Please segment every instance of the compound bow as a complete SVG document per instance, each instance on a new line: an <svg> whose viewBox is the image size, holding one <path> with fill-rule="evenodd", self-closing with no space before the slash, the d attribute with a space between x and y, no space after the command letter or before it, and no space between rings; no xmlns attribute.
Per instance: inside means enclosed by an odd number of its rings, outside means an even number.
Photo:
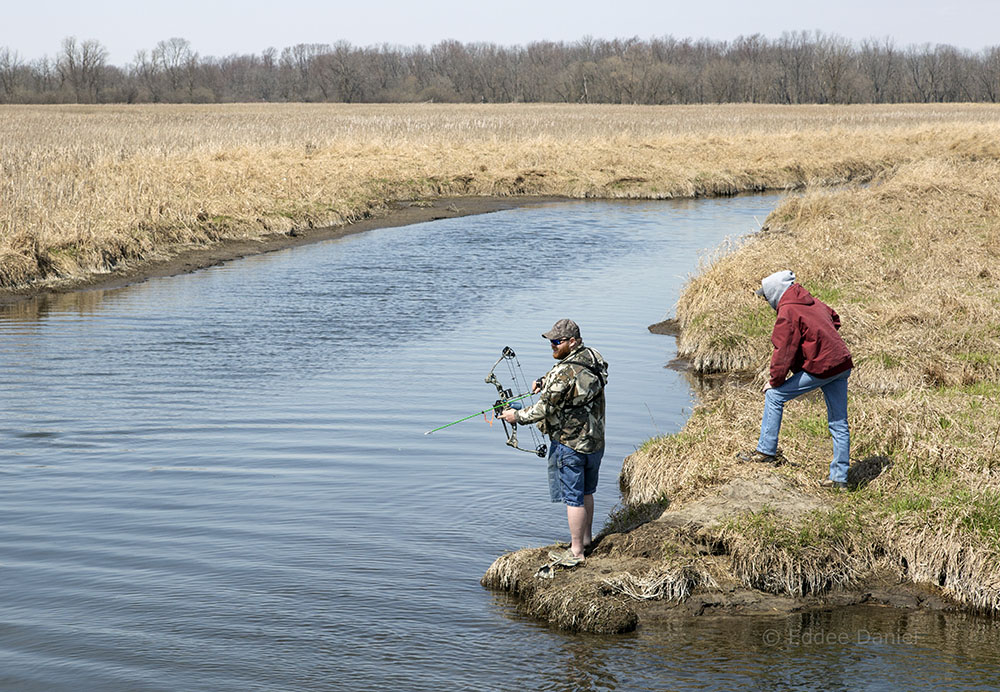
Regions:
<svg viewBox="0 0 1000 692"><path fill-rule="evenodd" d="M493 365L485 379L486 384L492 384L497 388L498 398L493 407L494 417L498 417L505 408L512 408L509 403L524 396L514 398L514 386L526 392L531 392L515 353L509 346L505 346L502 351L502 355ZM529 427L535 448L533 449L519 446L517 435L517 423L508 424L503 418L499 418L503 424L504 430L508 438L506 444L512 448L534 454L543 458L547 456L547 446L534 426ZM511 388L505 388L494 372L501 362L506 362L513 384Z"/></svg>

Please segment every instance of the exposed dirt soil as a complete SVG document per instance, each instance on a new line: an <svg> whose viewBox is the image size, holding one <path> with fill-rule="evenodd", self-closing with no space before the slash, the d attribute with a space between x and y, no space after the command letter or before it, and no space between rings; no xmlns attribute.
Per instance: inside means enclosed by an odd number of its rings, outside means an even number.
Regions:
<svg viewBox="0 0 1000 692"><path fill-rule="evenodd" d="M873 575L870 582L853 588L797 598L767 593L743 586L729 574L729 559L716 531L730 517L767 506L788 519L822 507L822 501L795 488L778 475L751 479L737 478L715 489L712 494L678 508L669 507L655 518L626 531L601 535L584 564L569 569L553 566L547 552L557 546L516 551L499 557L480 581L485 587L508 591L519 596L519 607L527 614L563 629L600 633L623 633L660 620L713 614L744 615L784 613L866 603L912 608L952 609L955 605L929 590L900 581L896 575Z"/></svg>
<svg viewBox="0 0 1000 692"><path fill-rule="evenodd" d="M678 321L676 319L671 318L653 324L648 326L648 331L654 334L672 336L676 337L680 335L681 331Z"/></svg>

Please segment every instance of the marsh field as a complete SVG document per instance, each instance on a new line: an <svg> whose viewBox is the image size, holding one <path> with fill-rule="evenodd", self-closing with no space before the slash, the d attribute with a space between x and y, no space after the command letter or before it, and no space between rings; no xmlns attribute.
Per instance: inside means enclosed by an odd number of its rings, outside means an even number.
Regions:
<svg viewBox="0 0 1000 692"><path fill-rule="evenodd" d="M0 286L11 292L67 287L88 277L140 270L145 263L187 250L387 216L402 206L461 196L663 199L768 190L797 190L768 218L761 233L722 249L698 268L675 305L662 306L681 328L677 346L697 376L722 373L763 385L773 312L751 294L762 275L792 267L805 287L838 310L857 366L851 379L852 492L833 495L818 490L830 455L822 400L810 397L787 408L781 443L790 464L773 470L738 463L734 454L755 444L762 401L758 386L724 386L707 392L680 433L648 441L622 465L623 509L613 517L591 562L614 559L615 579L643 598L611 599L592 569L543 585L532 579L530 550L504 555L484 582L522 594L527 611L568 628L613 631L633 627L649 601L680 602L699 589L738 588L791 597L819 597L872 583L923 585L965 607L995 613L1000 606L1000 185L1000 107L985 105L631 107L627 106L427 105L395 106L308 105L3 107L0 112ZM766 499L676 519L733 489L767 486ZM631 561L625 533L650 518L640 532L654 536ZM556 597L571 586L573 598Z"/></svg>
<svg viewBox="0 0 1000 692"><path fill-rule="evenodd" d="M385 214L393 201L418 202L435 196L507 196L548 195L575 198L668 198L829 185L865 180L909 162L930 157L979 156L994 146L999 108L987 105L897 106L704 106L646 107L546 105L295 105L163 106L0 106L0 288L66 283L83 276L118 271L194 246L347 223Z"/></svg>

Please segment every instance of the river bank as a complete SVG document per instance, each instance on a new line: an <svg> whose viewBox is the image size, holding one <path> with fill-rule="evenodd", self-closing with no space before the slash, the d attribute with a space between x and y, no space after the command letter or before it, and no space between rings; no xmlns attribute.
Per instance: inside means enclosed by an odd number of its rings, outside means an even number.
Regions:
<svg viewBox="0 0 1000 692"><path fill-rule="evenodd" d="M997 107L893 107L644 109L551 107L317 108L11 108L6 142L37 142L40 154L3 150L8 168L1 221L0 283L11 300L44 292L113 286L192 270L233 258L374 228L495 210L547 198L662 198L724 195L770 189L817 189L778 208L755 238L702 268L678 303L679 354L691 362L693 374L728 373L757 379L767 360L771 313L750 295L762 275L791 266L810 290L839 310L857 365L850 384L854 453L851 494L831 496L816 489L829 456L822 403L813 397L789 407L781 442L792 464L774 469L738 464L734 454L754 444L761 404L758 387L720 387L705 395L681 433L649 441L626 460L621 479L623 506L612 518L586 568L534 579L545 550L531 549L500 557L482 583L521 594L527 613L570 629L620 632L667 613L796 609L870 600L942 607L949 603L993 613L1000 603L997 429L998 293ZM817 188L860 182L872 186L830 193ZM221 109L225 127L214 130Z"/></svg>
<svg viewBox="0 0 1000 692"><path fill-rule="evenodd" d="M664 199L836 185L872 179L882 171L933 155L975 155L992 136L1000 108L991 105L786 107L766 106L646 107L547 105L419 105L240 104L224 106L0 106L0 159L3 163L0 215L0 289L24 293L86 283L226 243L267 244L276 236L307 234L313 229L337 228L386 216L409 204L447 197Z"/></svg>
<svg viewBox="0 0 1000 692"><path fill-rule="evenodd" d="M734 564L739 559L730 543L733 521L745 517L765 517L777 527L794 527L831 507L827 499L764 472L739 476L674 509L666 498L656 503L627 504L599 535L583 567L551 573L541 567L551 562L547 552L557 546L521 550L506 554L493 563L481 581L484 586L514 593L523 612L566 630L608 634L622 633L668 621L719 615L744 616L784 614L862 604L933 610L956 610L961 606L934 587L901 581L893 570L876 570L862 579L837 584L832 580L798 589L793 579L805 576L800 566L788 564L789 572L779 575L747 565L741 573Z"/></svg>
<svg viewBox="0 0 1000 692"><path fill-rule="evenodd" d="M832 192L816 191L788 200L772 213L762 231L703 267L684 289L677 307L678 350L694 374L726 373L735 379L706 391L681 433L651 440L624 462L620 483L625 506L609 523L586 568L544 581L533 577L540 554L526 551L502 556L485 575L483 584L523 594L525 610L565 628L605 632L625 631L668 613L735 613L834 607L846 603L871 602L912 607L957 608L994 614L1000 609L1000 466L997 419L1000 395L1000 275L995 270L1000 234L1000 167L995 153L973 162L956 156L902 166L865 188ZM852 456L848 493L831 493L816 486L825 476L831 450L822 397L808 396L787 406L780 440L789 463L775 468L739 462L735 454L756 444L774 311L752 294L762 275L790 267L813 294L837 308L856 363L850 384Z"/></svg>
<svg viewBox="0 0 1000 692"><path fill-rule="evenodd" d="M389 228L450 218L495 212L516 207L523 207L557 201L555 197L512 198L508 197L461 197L391 202L363 219L345 225L310 228L269 234L254 238L230 238L203 245L199 244L175 249L164 257L118 264L106 272L52 279L20 288L0 289L0 304L15 302L50 294L61 294L84 290L108 290L160 277L175 276L249 256L264 254L382 228Z"/></svg>

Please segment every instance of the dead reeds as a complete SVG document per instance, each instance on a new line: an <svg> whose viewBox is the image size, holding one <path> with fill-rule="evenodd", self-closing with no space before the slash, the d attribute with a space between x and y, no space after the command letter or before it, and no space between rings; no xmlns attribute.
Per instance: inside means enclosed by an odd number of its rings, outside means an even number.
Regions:
<svg viewBox="0 0 1000 692"><path fill-rule="evenodd" d="M791 267L810 291L839 310L857 365L850 382L854 456L866 470L860 491L830 499L831 511L773 520L765 531L758 512L736 518L712 540L725 547L734 577L747 586L801 595L856 581L872 570L897 570L900 578L937 585L972 607L996 611L1000 586L1000 383L1000 125L995 105L646 107L521 105L273 105L2 107L0 121L0 288L40 287L127 268L195 246L330 225L386 214L392 202L462 195L548 195L581 198L671 198L770 189L807 189L775 210L762 233L710 260L690 282L677 307L680 351L701 371L736 373L761 385L769 352L770 308L751 294L764 274ZM788 407L781 442L791 464L770 470L737 463L734 454L755 444L761 405L759 386L724 386L707 397L680 433L654 441L625 461L621 483L627 502L684 506L732 478L774 472L809 493L826 470L830 451L822 400L811 396ZM634 612L616 610L597 584L587 585L588 595L536 590L499 567L483 583L537 592L539 607L565 626L617 632L635 622ZM686 577L661 582L646 568L626 588L681 598ZM824 192L818 188L862 182L871 186ZM841 531L820 530L838 520ZM521 558L500 559L509 568Z"/></svg>
<svg viewBox="0 0 1000 692"><path fill-rule="evenodd" d="M703 569L694 561L690 561L685 564L664 566L654 568L642 576L636 576L629 572L621 572L603 580L604 585L614 591L635 600L662 600L680 602L686 600L695 589L702 587L709 589L719 588L709 572Z"/></svg>
<svg viewBox="0 0 1000 692"><path fill-rule="evenodd" d="M993 127L1000 110L990 105L784 107L772 106L635 107L550 105L266 105L198 106L3 106L0 112L0 287L11 288L65 281L135 266L191 246L345 223L386 213L391 202L441 196L484 195L549 195L582 198L669 198L834 184L871 179L883 172L929 156L984 157L996 147Z"/></svg>
<svg viewBox="0 0 1000 692"><path fill-rule="evenodd" d="M877 574L936 587L971 608L995 613L1000 605L1000 271L1000 170L997 127L993 138L966 137L946 155L916 159L888 170L864 188L811 192L784 202L769 218L763 232L714 256L688 284L677 306L681 351L702 371L724 371L744 378L708 394L680 433L650 442L625 462L621 487L631 503L668 495L673 508L707 495L727 480L763 473L780 474L806 492L821 493L815 482L825 476L831 453L823 399L812 394L786 407L780 443L791 464L762 470L736 461L735 454L756 444L774 311L752 293L763 276L780 269L793 268L803 286L839 311L856 366L850 380L852 451L851 494L825 495L830 509L789 520L765 513L738 515L718 535L731 559L730 573L747 587L800 596L858 583Z"/></svg>

